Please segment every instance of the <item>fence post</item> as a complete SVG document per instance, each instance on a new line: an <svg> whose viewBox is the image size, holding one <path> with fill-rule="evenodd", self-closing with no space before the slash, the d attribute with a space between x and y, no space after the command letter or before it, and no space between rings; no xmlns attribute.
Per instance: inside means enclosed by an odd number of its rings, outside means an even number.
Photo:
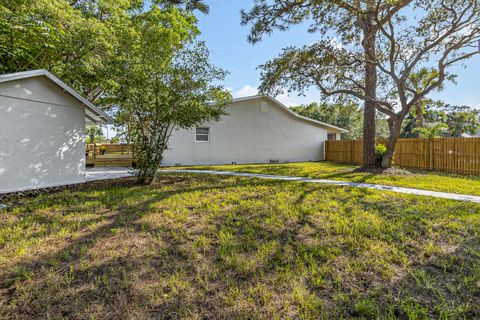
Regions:
<svg viewBox="0 0 480 320"><path fill-rule="evenodd" d="M435 154L436 150L435 145L436 144L435 139L432 139L431 150L432 150L431 155L431 165L432 171L435 170Z"/></svg>
<svg viewBox="0 0 480 320"><path fill-rule="evenodd" d="M327 157L328 149L328 141L327 139L323 145L324 159L326 161L328 161L328 155Z"/></svg>
<svg viewBox="0 0 480 320"><path fill-rule="evenodd" d="M349 163L352 163L353 161L353 144L354 144L353 140L350 140L350 148L349 146L350 152L350 156Z"/></svg>

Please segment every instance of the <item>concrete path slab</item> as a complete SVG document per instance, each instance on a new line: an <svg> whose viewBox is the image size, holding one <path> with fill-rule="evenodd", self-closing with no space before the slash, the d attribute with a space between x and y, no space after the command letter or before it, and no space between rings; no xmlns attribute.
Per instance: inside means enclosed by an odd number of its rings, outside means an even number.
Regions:
<svg viewBox="0 0 480 320"><path fill-rule="evenodd" d="M133 168L119 167L95 167L93 168L88 168L86 171L86 182L93 181L104 180L121 178L135 176L136 172Z"/></svg>
<svg viewBox="0 0 480 320"><path fill-rule="evenodd" d="M202 170L167 170L160 170L160 172L169 173L186 173L207 174L222 175L237 176L258 178L279 180L304 182L325 184L330 185L363 188L401 193L414 195L425 196L469 202L480 203L480 196L467 195L441 192L432 191L410 188L391 186L373 184L331 180L289 176L284 176L260 174L236 172L224 171Z"/></svg>

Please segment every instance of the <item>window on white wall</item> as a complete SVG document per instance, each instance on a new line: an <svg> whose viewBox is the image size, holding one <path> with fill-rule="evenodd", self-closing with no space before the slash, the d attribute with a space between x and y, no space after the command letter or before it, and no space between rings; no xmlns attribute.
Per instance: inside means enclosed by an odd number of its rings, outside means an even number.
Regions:
<svg viewBox="0 0 480 320"><path fill-rule="evenodd" d="M209 142L209 128L207 127L197 127L196 130L196 136L195 141L198 142Z"/></svg>
<svg viewBox="0 0 480 320"><path fill-rule="evenodd" d="M336 140L336 134L332 133L329 133L327 137L328 140Z"/></svg>

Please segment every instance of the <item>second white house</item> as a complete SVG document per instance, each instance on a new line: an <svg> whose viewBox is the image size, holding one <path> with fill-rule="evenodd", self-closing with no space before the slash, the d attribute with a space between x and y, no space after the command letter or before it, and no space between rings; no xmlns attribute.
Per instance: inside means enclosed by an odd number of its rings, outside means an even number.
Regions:
<svg viewBox="0 0 480 320"><path fill-rule="evenodd" d="M164 156L164 165L189 165L247 163L264 163L312 161L319 161L324 160L324 149L326 140L339 140L341 133L348 132L344 129L340 128L296 114L283 104L271 97L265 96L255 96L236 99L225 108L228 115L224 115L220 121L211 121L192 129L179 129L173 133L169 143L169 147Z"/></svg>

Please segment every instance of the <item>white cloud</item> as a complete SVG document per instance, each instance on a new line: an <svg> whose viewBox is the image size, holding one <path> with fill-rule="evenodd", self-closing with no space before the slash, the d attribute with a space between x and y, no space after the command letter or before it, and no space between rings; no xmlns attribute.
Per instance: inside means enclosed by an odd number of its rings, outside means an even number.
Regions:
<svg viewBox="0 0 480 320"><path fill-rule="evenodd" d="M289 107L298 105L301 104L293 100L287 93L284 93L279 95L275 98L283 104Z"/></svg>
<svg viewBox="0 0 480 320"><path fill-rule="evenodd" d="M232 93L233 97L236 98L252 96L254 96L258 94L258 90L257 88L250 85L245 85L244 87L237 91Z"/></svg>
<svg viewBox="0 0 480 320"><path fill-rule="evenodd" d="M258 94L258 88L250 85L246 85L237 91L229 90L232 91L233 98L239 98L243 97L254 96ZM287 106L291 106L298 105L299 103L295 101L286 93L284 93L275 97L276 99L282 103Z"/></svg>

